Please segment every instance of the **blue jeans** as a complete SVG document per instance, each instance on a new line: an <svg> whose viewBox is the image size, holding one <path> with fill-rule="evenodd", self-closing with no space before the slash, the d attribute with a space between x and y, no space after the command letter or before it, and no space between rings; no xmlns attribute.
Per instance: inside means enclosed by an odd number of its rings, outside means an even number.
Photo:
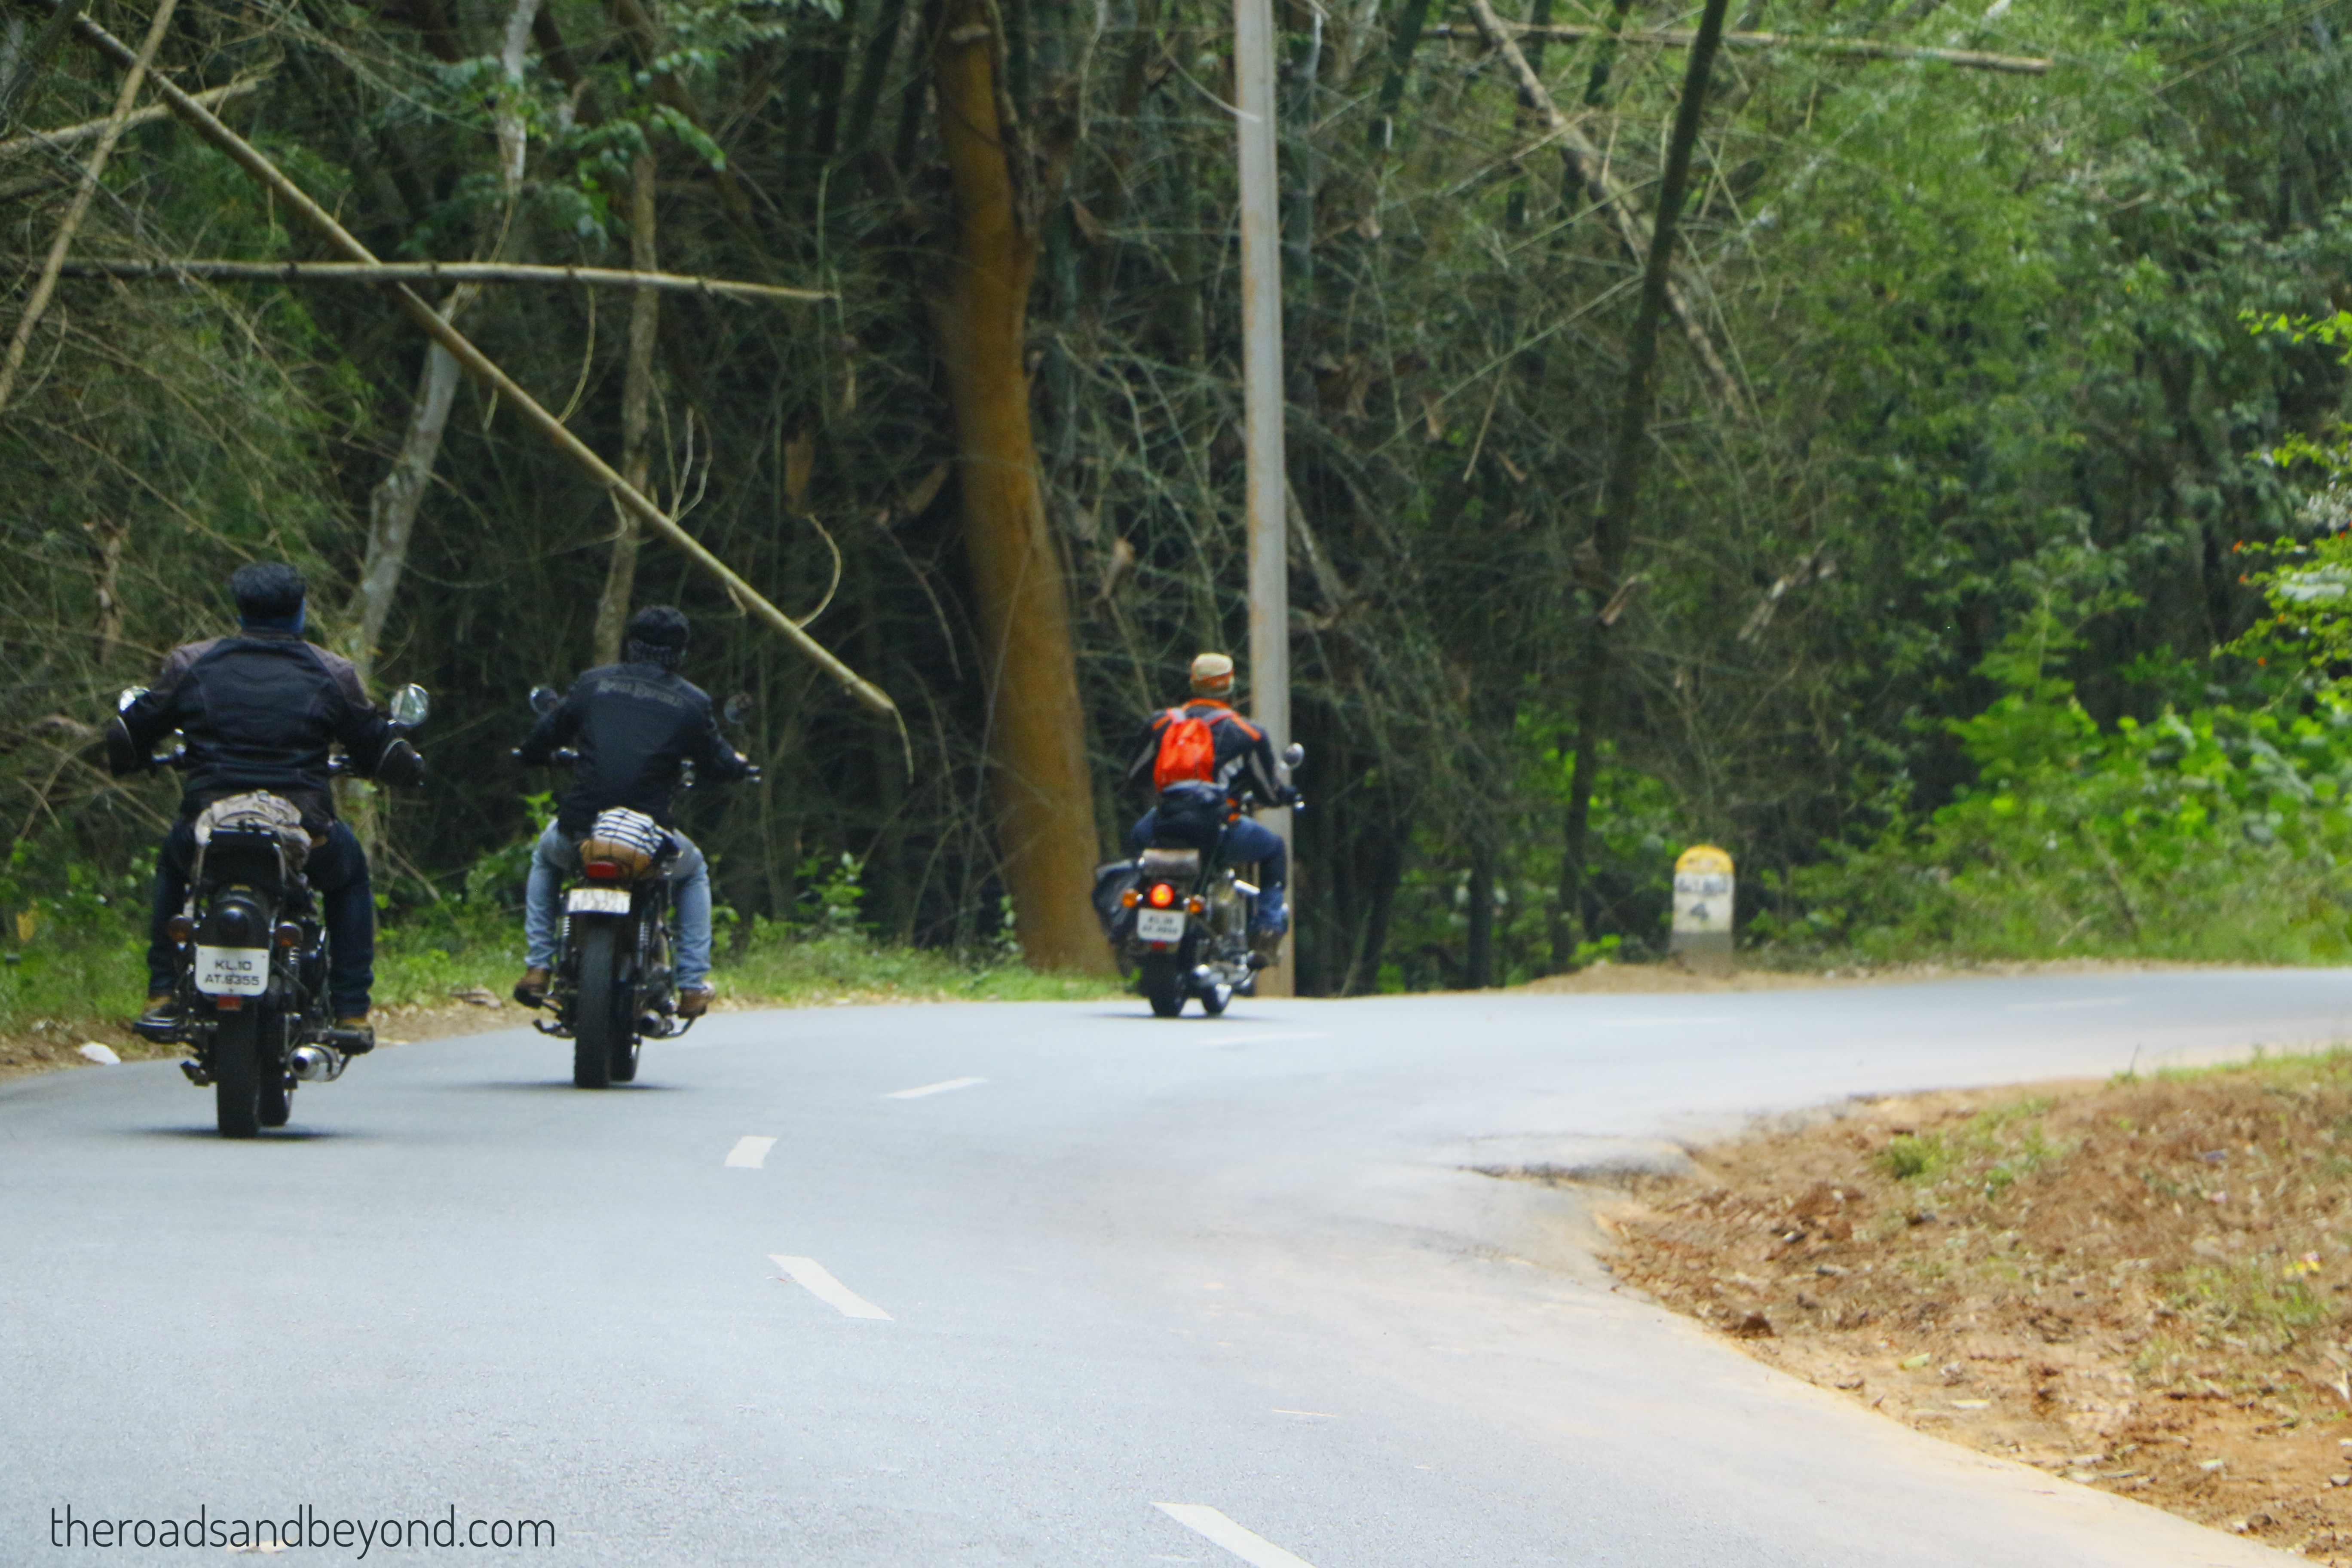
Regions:
<svg viewBox="0 0 2352 1568"><path fill-rule="evenodd" d="M329 1002L337 1017L362 1016L370 1010L373 973L374 907L365 851L350 828L338 821L331 826L325 843L311 849L303 871L329 936ZM175 986L176 952L165 930L171 919L183 911L189 893L189 879L197 846L193 817L182 816L166 836L159 853L152 900L148 961L150 994L168 993Z"/></svg>
<svg viewBox="0 0 2352 1568"><path fill-rule="evenodd" d="M1224 826L1220 849L1222 861L1229 867L1255 864L1259 870L1255 879L1261 890L1252 908L1252 926L1279 930L1288 929L1284 889L1286 884L1287 847L1279 835L1245 815ZM1124 847L1132 857L1151 842L1159 816L1156 807L1140 816L1128 833Z"/></svg>
<svg viewBox="0 0 2352 1568"><path fill-rule="evenodd" d="M698 847L680 832L670 831L679 848L667 874L677 915L673 984L681 990L708 985L712 945L711 898L707 863ZM525 926L528 967L549 968L554 963L562 880L580 869L575 845L551 822L535 844L526 892Z"/></svg>

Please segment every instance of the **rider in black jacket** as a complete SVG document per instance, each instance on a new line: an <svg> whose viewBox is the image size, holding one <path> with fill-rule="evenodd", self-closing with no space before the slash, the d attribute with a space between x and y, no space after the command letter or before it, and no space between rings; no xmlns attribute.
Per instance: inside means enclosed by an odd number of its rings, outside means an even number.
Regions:
<svg viewBox="0 0 2352 1568"><path fill-rule="evenodd" d="M560 704L541 717L517 753L526 763L546 763L560 747L577 752L571 784L535 847L526 898L527 970L513 993L527 1006L543 1004L551 977L562 879L578 867L577 844L604 810L621 806L641 813L669 830L679 849L669 868L678 923L675 972L678 1016L698 1018L715 994L709 984L711 904L707 865L699 850L673 825L672 809L682 762L692 762L701 782L727 783L751 775L753 768L720 736L709 697L676 673L688 644L690 625L683 613L666 605L639 610L626 625L624 663L590 669L580 676Z"/></svg>
<svg viewBox="0 0 2352 1568"><path fill-rule="evenodd" d="M263 790L294 804L313 840L305 876L320 900L330 942L330 1000L341 1028L365 1029L371 1003L374 911L365 853L349 828L336 820L329 769L330 746L340 742L357 771L396 784L414 784L423 775L423 761L367 696L352 662L301 639L307 588L299 571L285 563L247 563L229 578L240 621L238 634L181 646L167 658L152 686L124 706L107 733L109 765L118 777L143 770L162 739L176 729L184 735L185 780L179 818L166 836L158 858L148 960L151 986L142 1025L167 1027L175 1018L173 949L165 928L185 903L197 815L218 799Z"/></svg>

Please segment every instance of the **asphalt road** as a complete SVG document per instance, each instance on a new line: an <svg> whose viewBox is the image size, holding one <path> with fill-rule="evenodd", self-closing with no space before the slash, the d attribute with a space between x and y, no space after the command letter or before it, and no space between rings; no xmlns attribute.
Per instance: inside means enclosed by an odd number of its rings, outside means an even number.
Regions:
<svg viewBox="0 0 2352 1568"><path fill-rule="evenodd" d="M2352 1037L2352 972L2128 973L1685 997L1482 995L1239 1005L1223 1020L1152 1021L1139 1004L855 1008L716 1016L683 1042L651 1044L636 1087L575 1092L564 1045L514 1032L390 1048L297 1097L293 1128L248 1144L213 1136L209 1100L164 1063L78 1070L0 1086L0 1563L185 1561L223 1555L223 1521L355 1522L302 1561L840 1565L1259 1563L1261 1568L1816 1564L2258 1564L2285 1558L2129 1502L1938 1444L1767 1370L1681 1320L1617 1291L1587 1253L1573 1194L1473 1168L1587 1168L1672 1156L1667 1142L1857 1093L2076 1075ZM101 1545L116 1522L198 1519L209 1537L198 1552ZM546 1521L552 1546L436 1545L513 1530Z"/></svg>

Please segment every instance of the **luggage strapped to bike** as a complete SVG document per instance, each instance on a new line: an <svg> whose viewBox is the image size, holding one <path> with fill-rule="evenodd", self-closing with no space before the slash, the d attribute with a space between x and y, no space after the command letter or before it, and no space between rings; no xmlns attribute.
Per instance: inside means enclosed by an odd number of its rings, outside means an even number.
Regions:
<svg viewBox="0 0 2352 1568"><path fill-rule="evenodd" d="M203 885L205 855L215 833L265 836L277 839L282 877L299 875L312 848L311 837L302 822L300 811L291 801L268 792L253 792L224 797L205 807L195 819L194 830L197 848L191 877L191 891Z"/></svg>
<svg viewBox="0 0 2352 1568"><path fill-rule="evenodd" d="M617 866L624 879L632 881L642 880L653 875L674 850L671 835L649 816L624 807L614 807L600 813L578 848L582 863L601 862Z"/></svg>

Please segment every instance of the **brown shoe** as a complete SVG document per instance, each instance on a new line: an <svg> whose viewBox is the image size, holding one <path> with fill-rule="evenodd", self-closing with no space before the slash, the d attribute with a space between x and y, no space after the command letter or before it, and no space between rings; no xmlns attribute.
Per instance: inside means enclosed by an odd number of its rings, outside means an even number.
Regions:
<svg viewBox="0 0 2352 1568"><path fill-rule="evenodd" d="M533 966L528 969L513 989L512 994L519 1004L536 1009L544 1005L551 978L550 968L542 966Z"/></svg>
<svg viewBox="0 0 2352 1568"><path fill-rule="evenodd" d="M707 1013L715 996L715 988L708 985L682 988L677 994L676 1013L678 1017L689 1020L698 1019Z"/></svg>

